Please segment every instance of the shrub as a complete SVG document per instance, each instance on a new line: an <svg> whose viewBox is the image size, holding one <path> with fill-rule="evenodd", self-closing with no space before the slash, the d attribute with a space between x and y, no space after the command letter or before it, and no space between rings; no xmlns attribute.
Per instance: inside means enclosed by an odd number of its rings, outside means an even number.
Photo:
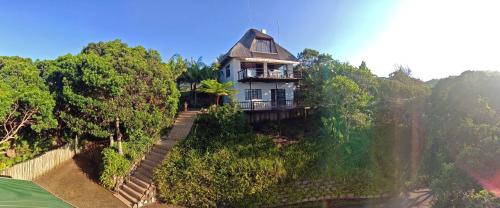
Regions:
<svg viewBox="0 0 500 208"><path fill-rule="evenodd" d="M250 206L255 205L260 202L267 201L265 191L274 186L287 174L284 165L284 160L277 155L268 153L274 152L273 147L261 141L253 144L232 146L233 147L223 147L215 151L202 153L200 151L184 149L180 147L176 147L172 150L164 164L155 172L155 176L159 193L160 199L175 204L180 204L191 207L227 207ZM272 147L268 148L261 149L262 147Z"/></svg>
<svg viewBox="0 0 500 208"><path fill-rule="evenodd" d="M108 148L103 149L102 153L103 157L103 169L100 176L100 181L103 186L109 189L114 188L119 177L125 176L130 168L131 164L131 161L127 160L124 155L119 155L115 148L111 147L106 147Z"/></svg>
<svg viewBox="0 0 500 208"><path fill-rule="evenodd" d="M103 157L103 161L100 179L102 185L107 188L111 189L115 187L118 179L124 177L128 174L131 167L135 163L142 158L147 150L149 150L157 140L147 136L142 131L136 131L132 133L130 135L129 141L122 143L124 155L120 155L117 151L116 147L111 147L105 148L102 152Z"/></svg>
<svg viewBox="0 0 500 208"><path fill-rule="evenodd" d="M238 139L237 135L246 133L250 129L246 121L245 115L243 113L239 108L229 105L219 106L221 107L213 106L209 107L206 113L203 113L198 116L189 137L196 139L186 140L185 144L190 148L197 149L201 151L204 151L208 149L214 148L222 143L232 142L231 139Z"/></svg>
<svg viewBox="0 0 500 208"><path fill-rule="evenodd" d="M36 142L30 145L27 140L18 140L16 146L16 156L12 158L7 157L5 154L0 154L0 170L2 170L10 167L18 163L20 163L26 161L35 157L41 153L42 153L43 149ZM8 148L8 143L4 143L4 145L0 145L0 150Z"/></svg>
<svg viewBox="0 0 500 208"><path fill-rule="evenodd" d="M190 207L252 207L270 203L277 198L274 194L277 186L288 178L299 178L301 174L304 174L314 155L308 152L312 146L308 143L301 143L291 146L278 148L268 136L256 135L248 132L248 128L243 113L237 108L231 106L211 107L206 113L199 116L189 137L173 148L164 163L154 172L160 199L169 203L182 205Z"/></svg>

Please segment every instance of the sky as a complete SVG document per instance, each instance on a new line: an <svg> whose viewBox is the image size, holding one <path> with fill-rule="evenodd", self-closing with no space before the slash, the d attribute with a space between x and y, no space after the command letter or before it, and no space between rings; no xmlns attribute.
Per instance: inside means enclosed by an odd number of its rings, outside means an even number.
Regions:
<svg viewBox="0 0 500 208"><path fill-rule="evenodd" d="M500 27L498 27L500 2L483 0L465 1L453 0L362 0L209 0L199 1L191 0L179 1L155 0L103 1L99 0L77 1L55 0L20 0L14 1L0 0L0 55L28 57L34 59L53 59L69 53L76 54L90 42L106 41L120 39L131 46L141 45L159 51L165 60L176 53L186 58L202 57L205 62L209 63L232 47L249 28L264 28L281 45L296 55L305 48L312 48L324 53L332 54L335 59L357 65L364 61L377 76L387 76L398 65L408 66L416 77L425 80L457 75L466 70L500 70L500 62L496 61L500 46Z"/></svg>

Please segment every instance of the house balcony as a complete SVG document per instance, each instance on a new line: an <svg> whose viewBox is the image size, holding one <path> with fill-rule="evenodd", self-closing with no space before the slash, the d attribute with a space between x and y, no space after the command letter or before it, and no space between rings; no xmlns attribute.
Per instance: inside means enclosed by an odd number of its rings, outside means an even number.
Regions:
<svg viewBox="0 0 500 208"><path fill-rule="evenodd" d="M295 82L300 80L301 78L301 74L297 73L287 73L287 71L279 70L267 70L267 72L262 68L247 68L249 69L244 69L239 71L238 74L238 81L241 82L248 82L252 81L259 82Z"/></svg>
<svg viewBox="0 0 500 208"><path fill-rule="evenodd" d="M248 101L236 102L235 104L239 106L243 111L264 111L281 110L294 109L300 107L294 100L283 100L281 101Z"/></svg>

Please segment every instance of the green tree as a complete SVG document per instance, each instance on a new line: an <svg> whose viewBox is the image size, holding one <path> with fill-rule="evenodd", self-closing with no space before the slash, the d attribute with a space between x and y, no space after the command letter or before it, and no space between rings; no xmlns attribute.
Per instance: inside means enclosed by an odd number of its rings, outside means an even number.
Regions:
<svg viewBox="0 0 500 208"><path fill-rule="evenodd" d="M212 79L207 79L209 80L204 80L201 82L201 86L199 89L199 91L215 95L216 97L216 105L219 105L219 101L221 96L231 96L236 92L233 88L233 83L231 82L221 83L216 80Z"/></svg>
<svg viewBox="0 0 500 208"><path fill-rule="evenodd" d="M428 182L437 198L436 207L467 207L471 202L483 203L476 198L482 195L480 190L490 188L487 184L494 184L495 176L500 168L498 158L500 150L500 98L497 94L500 90L500 72L479 72L467 71L458 76L439 80L434 87L432 93L429 98L430 104L427 109L427 136L423 172L430 178ZM486 207L487 203L495 203L487 200L482 204L477 204L470 207ZM494 207L500 206L497 201Z"/></svg>
<svg viewBox="0 0 500 208"><path fill-rule="evenodd" d="M178 82L184 82L189 83L192 95L193 103L197 107L197 91L198 93L197 87L203 80L208 79L217 79L217 71L219 67L218 62L214 62L213 64L209 66L204 63L201 58L196 60L192 59L190 61L186 61L187 65L187 70L178 78Z"/></svg>
<svg viewBox="0 0 500 208"><path fill-rule="evenodd" d="M373 108L374 116L373 137L373 153L378 165L385 171L385 175L393 181L394 189L401 190L406 182L415 178L419 167L421 163L421 153L423 148L425 137L424 133L425 123L425 108L427 99L432 90L422 81L412 77L409 69L400 66L387 78L380 78Z"/></svg>
<svg viewBox="0 0 500 208"><path fill-rule="evenodd" d="M369 127L371 120L370 113L368 110L368 106L372 98L368 93L364 91L353 81L347 77L343 76L336 76L326 82L322 89L321 93L324 98L322 101L321 106L324 110L322 111L323 115L322 119L325 131L340 144L348 141L352 131Z"/></svg>
<svg viewBox="0 0 500 208"><path fill-rule="evenodd" d="M60 57L52 62L48 62L41 64L45 70L46 80L57 95L58 101L58 115L61 121L68 130L76 135L88 134L100 138L110 138L110 143L114 142L112 125L115 117L114 112L110 108L116 108L113 104L113 100L123 93L124 77L115 70L109 62L94 54L80 54L76 56L68 55Z"/></svg>
<svg viewBox="0 0 500 208"><path fill-rule="evenodd" d="M25 59L18 57L0 57L0 124L3 128L0 128L0 145L10 143L10 147L15 151L15 143L20 131L28 127L36 132L46 129L54 127L57 123L53 116L53 110L55 103L48 89L39 75L39 72L30 59ZM15 153L7 156L14 157Z"/></svg>
<svg viewBox="0 0 500 208"><path fill-rule="evenodd" d="M53 61L40 62L39 67L47 83L57 96L58 109L57 114L64 125L66 132L76 136L83 135L89 135L99 138L109 138L111 146L116 139L119 153L123 153L122 139L134 140L136 135L146 135L150 137L157 137L161 129L172 124L177 109L179 93L174 81L183 69L185 65L180 57L174 56L164 64L158 52L153 50L147 50L142 47L129 47L120 40L107 42L91 43L76 56L68 55L60 57Z"/></svg>

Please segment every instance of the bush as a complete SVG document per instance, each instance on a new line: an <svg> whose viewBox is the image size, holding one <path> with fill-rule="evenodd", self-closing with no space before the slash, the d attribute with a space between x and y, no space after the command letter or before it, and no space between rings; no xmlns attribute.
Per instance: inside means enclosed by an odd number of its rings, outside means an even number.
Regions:
<svg viewBox="0 0 500 208"><path fill-rule="evenodd" d="M10 167L18 163L20 163L31 159L43 152L43 150L39 145L38 143L34 143L30 145L27 140L18 140L16 146L16 156L12 158L7 157L5 154L0 154L0 170L2 170ZM2 144L4 145L0 145L0 150L5 149L7 149L9 144L7 143Z"/></svg>
<svg viewBox="0 0 500 208"><path fill-rule="evenodd" d="M180 147L176 147L172 150L164 164L155 172L155 176L160 198L168 203L179 204L190 207L231 207L250 206L255 205L260 202L268 201L266 191L275 185L286 176L284 160L277 155L272 153L276 151L273 146L263 140L257 139L254 144L250 144L227 147L223 147L214 151L202 153L192 149L184 149Z"/></svg>
<svg viewBox="0 0 500 208"><path fill-rule="evenodd" d="M367 156L370 152L371 145L364 135L358 135L347 142L332 149L331 139L304 139L295 144L281 147L277 147L269 136L250 133L242 112L231 106L211 107L206 113L199 116L189 137L178 144L170 153L164 162L154 173L160 199L168 203L177 204L189 207L252 207L275 204L279 198L285 195L295 199L303 199L305 193L298 193L293 187L294 181L308 179L318 179L329 177L338 182L338 193L373 194L378 192L387 181L375 180L378 176Z"/></svg>
<svg viewBox="0 0 500 208"><path fill-rule="evenodd" d="M103 157L103 169L100 176L100 181L103 186L109 189L114 188L116 184L118 179L125 176L128 172L132 163L126 159L124 155L119 155L115 148L111 147L106 147L108 148L103 149L102 153Z"/></svg>
<svg viewBox="0 0 500 208"><path fill-rule="evenodd" d="M115 147L110 147L106 148L102 151L103 161L101 174L100 178L101 184L105 187L109 189L113 189L118 181L119 178L124 178L128 174L130 169L132 165L142 158L146 152L150 149L157 140L147 136L140 131L136 131L132 133L128 142L122 142L123 152L124 150L124 155L120 155Z"/></svg>
<svg viewBox="0 0 500 208"><path fill-rule="evenodd" d="M231 106L224 106L220 107L211 107L206 113L199 116L189 137L173 148L166 160L155 172L155 177L160 199L169 203L193 207L251 207L269 203L275 199L273 192L279 183L286 181L288 177L297 178L305 172L311 158L308 152L310 145L300 144L293 146L278 148L269 137L250 133L243 114L239 109Z"/></svg>
<svg viewBox="0 0 500 208"><path fill-rule="evenodd" d="M247 123L244 113L238 107L227 105L218 107L216 106L211 106L206 112L199 115L198 116L192 129L191 134L187 137L196 138L186 140L185 145L190 148L202 151L214 148L223 143L233 142L232 139L238 140L237 135L247 133L250 128Z"/></svg>

